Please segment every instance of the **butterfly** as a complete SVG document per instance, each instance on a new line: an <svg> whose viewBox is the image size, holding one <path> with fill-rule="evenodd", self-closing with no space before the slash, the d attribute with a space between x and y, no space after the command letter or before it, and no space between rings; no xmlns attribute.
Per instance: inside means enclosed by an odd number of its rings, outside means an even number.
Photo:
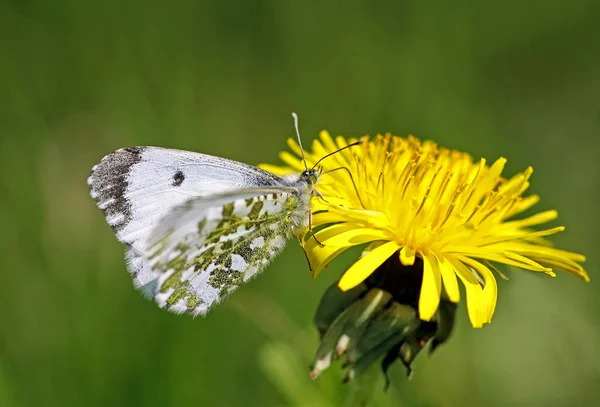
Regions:
<svg viewBox="0 0 600 407"><path fill-rule="evenodd" d="M296 237L301 243L307 232L311 231L311 199L319 194L316 188L321 172L316 163L312 168L308 167L302 150L305 171L283 177L244 163L204 154L158 147L130 147L118 150L104 157L92 170L88 180L91 195L104 215L119 241L125 244L127 268L133 279L135 287L161 307L173 312L204 316L210 308L257 274L283 249L290 238ZM301 148L297 116L294 112L293 117L299 144ZM341 148L349 148L357 142Z"/></svg>

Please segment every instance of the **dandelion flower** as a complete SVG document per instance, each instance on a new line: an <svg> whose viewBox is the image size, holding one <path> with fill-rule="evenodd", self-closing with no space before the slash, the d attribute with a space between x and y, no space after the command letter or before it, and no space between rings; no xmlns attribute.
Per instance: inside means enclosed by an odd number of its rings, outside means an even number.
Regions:
<svg viewBox="0 0 600 407"><path fill-rule="evenodd" d="M563 231L564 227L538 227L557 218L557 211L551 210L520 218L518 216L538 202L537 195L524 196L532 173L531 167L509 178L503 178L502 173L506 160L501 157L490 165L483 159L476 161L468 154L444 148L430 141L423 142L411 136L403 138L386 134L370 138L366 136L363 144L335 154L321 162L322 176L317 188L323 196L313 198L312 228L316 231L314 236L308 235L304 244L315 278L337 255L354 246L366 245L359 259L345 271L338 284L343 293L360 286L377 270L384 268L401 273L417 268L419 279L416 308L420 320L425 322L433 320L444 297L455 304L460 300L459 279L465 288L468 314L473 327L479 327L491 321L497 302L497 283L493 271L502 276L493 264L503 264L555 276L555 270L563 270L589 281L588 275L580 264L586 259L583 255L552 247L546 237ZM309 165L326 155L357 140L339 136L334 139L324 130L305 154ZM261 165L266 169L279 174L303 171L300 147L290 138L288 144L293 153L281 152L285 166Z"/></svg>

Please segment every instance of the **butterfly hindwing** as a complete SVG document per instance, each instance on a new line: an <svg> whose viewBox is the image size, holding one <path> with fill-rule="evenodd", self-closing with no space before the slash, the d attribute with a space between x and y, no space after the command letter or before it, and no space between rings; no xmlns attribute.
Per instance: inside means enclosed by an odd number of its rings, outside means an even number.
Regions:
<svg viewBox="0 0 600 407"><path fill-rule="evenodd" d="M296 208L298 199L289 187L257 188L238 190L223 194L192 199L173 209L169 213L152 232L146 257L130 254L129 266L135 268L136 284L142 292L153 297L158 304L174 312L186 312L204 315L210 307L261 271L284 247L290 234L292 214Z"/></svg>

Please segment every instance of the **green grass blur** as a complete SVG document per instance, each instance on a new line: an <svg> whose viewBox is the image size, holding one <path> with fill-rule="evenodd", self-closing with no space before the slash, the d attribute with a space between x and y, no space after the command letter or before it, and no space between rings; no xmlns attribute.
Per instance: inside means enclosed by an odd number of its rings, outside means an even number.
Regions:
<svg viewBox="0 0 600 407"><path fill-rule="evenodd" d="M308 362L317 339L309 324L321 293L350 263L352 255L339 259L313 284L299 247L293 243L264 273L204 319L170 315L142 298L132 287L123 259L123 250L89 196L86 179L92 166L104 155L126 145L157 145L203 152L251 163L274 162L293 131L291 111L299 113L301 132L306 143L322 130L353 136L389 131L399 135L411 134L491 160L505 155L509 175L533 165L532 191L543 198L537 209L558 209L567 231L553 239L563 248L587 254L590 285L561 272L556 279L510 269L510 282L500 281L500 299L493 323L478 331L470 328L463 303L455 336L430 361L424 354L417 360L414 379L408 382L400 365L392 369L392 392L379 396L380 405L431 406L588 406L597 404L600 393L600 301L597 288L600 181L600 2L591 0L475 2L455 1L348 2L236 1L163 1L1 0L0 5L0 389L0 406L232 406L337 405L348 389L338 384L338 366L314 383L308 381Z"/></svg>

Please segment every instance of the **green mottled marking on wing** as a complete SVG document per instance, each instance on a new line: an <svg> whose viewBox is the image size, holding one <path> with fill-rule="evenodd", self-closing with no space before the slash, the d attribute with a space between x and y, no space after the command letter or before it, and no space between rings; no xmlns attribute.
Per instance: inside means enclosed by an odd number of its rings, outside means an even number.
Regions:
<svg viewBox="0 0 600 407"><path fill-rule="evenodd" d="M166 303L168 307L172 306L178 302L181 298L188 298L187 303L197 304L193 307L188 307L188 309L193 309L202 303L202 300L195 294L190 291L189 281L182 281L182 275L185 268L185 260L183 256L178 256L178 257L169 262L166 269L173 269L174 271L163 283L160 289L161 294L172 288L174 290L168 298ZM177 245L177 249L184 253L189 249L189 246L181 243Z"/></svg>
<svg viewBox="0 0 600 407"><path fill-rule="evenodd" d="M224 221L221 229L215 229L207 238L207 242L212 242L235 231L242 223L250 232L242 238L225 241L207 256L206 251L195 259L195 263L200 265L215 264L216 268L212 272L208 284L215 288L220 290L220 296L225 295L231 288L235 288L243 283L246 272L253 267L260 270L264 263L268 262L273 255L270 251L273 241L278 237L288 238L290 228L290 217L291 213L281 212L259 214L264 205L263 201L256 201L248 215L242 218L233 215ZM241 271L231 270L232 257L235 254L241 256L246 263L245 269ZM252 241L260 237L264 238L264 243L259 247L251 248ZM286 199L290 201L289 208L293 210L296 206L296 199L291 196ZM198 267L203 270L206 267Z"/></svg>
<svg viewBox="0 0 600 407"><path fill-rule="evenodd" d="M234 211L234 204L233 202L223 206L222 214L223 218L227 218L232 216Z"/></svg>
<svg viewBox="0 0 600 407"><path fill-rule="evenodd" d="M252 206L250 213L248 214L248 218L251 220L255 220L257 219L264 204L263 201L256 201Z"/></svg>
<svg viewBox="0 0 600 407"><path fill-rule="evenodd" d="M201 234L202 234L206 225L207 221L206 219L202 219L199 223L198 221L198 233Z"/></svg>
<svg viewBox="0 0 600 407"><path fill-rule="evenodd" d="M176 246L177 255L162 268L164 272L172 270L172 274L163 282L159 290L162 294L173 290L166 300L166 304L169 308L184 299L188 311L192 312L204 302L190 287L190 280L205 270L211 269L207 284L216 290L220 298L243 283L248 272L255 273L261 270L277 251L277 245L282 246L283 239L287 240L291 230L291 217L297 207L297 199L293 194L286 195L285 202L281 201L282 197L274 195L245 199L237 205L233 202L223 206L221 211L221 217L213 229L209 230L207 226L211 221L214 226L215 219L209 221L205 218L198 222L198 245L193 244L194 238L186 244L180 243ZM243 267L237 271L232 268L240 266L240 259L234 266L233 255L241 256ZM193 258L190 254L195 252L200 253ZM190 269L193 269L193 275L189 277ZM184 280L186 269L188 273L188 277ZM263 243L253 245L256 240ZM240 234L240 229L246 233Z"/></svg>
<svg viewBox="0 0 600 407"><path fill-rule="evenodd" d="M249 214L245 216L237 216L233 214L222 218L215 229L209 233L205 240L203 245L206 246L217 243L220 239L236 232L241 225L248 230L258 228L262 223L264 228L280 219L286 222L285 226L289 226L290 217L296 206L296 198L290 195L286 201L293 201L289 204L286 203L286 212L278 211L274 213L265 213L259 216L259 213L264 204L262 201L256 201L253 206ZM255 237L261 236L259 234Z"/></svg>
<svg viewBox="0 0 600 407"><path fill-rule="evenodd" d="M196 296L197 295L191 295L187 300L186 306L188 310L188 311L192 311L199 306L202 302L203 301Z"/></svg>

